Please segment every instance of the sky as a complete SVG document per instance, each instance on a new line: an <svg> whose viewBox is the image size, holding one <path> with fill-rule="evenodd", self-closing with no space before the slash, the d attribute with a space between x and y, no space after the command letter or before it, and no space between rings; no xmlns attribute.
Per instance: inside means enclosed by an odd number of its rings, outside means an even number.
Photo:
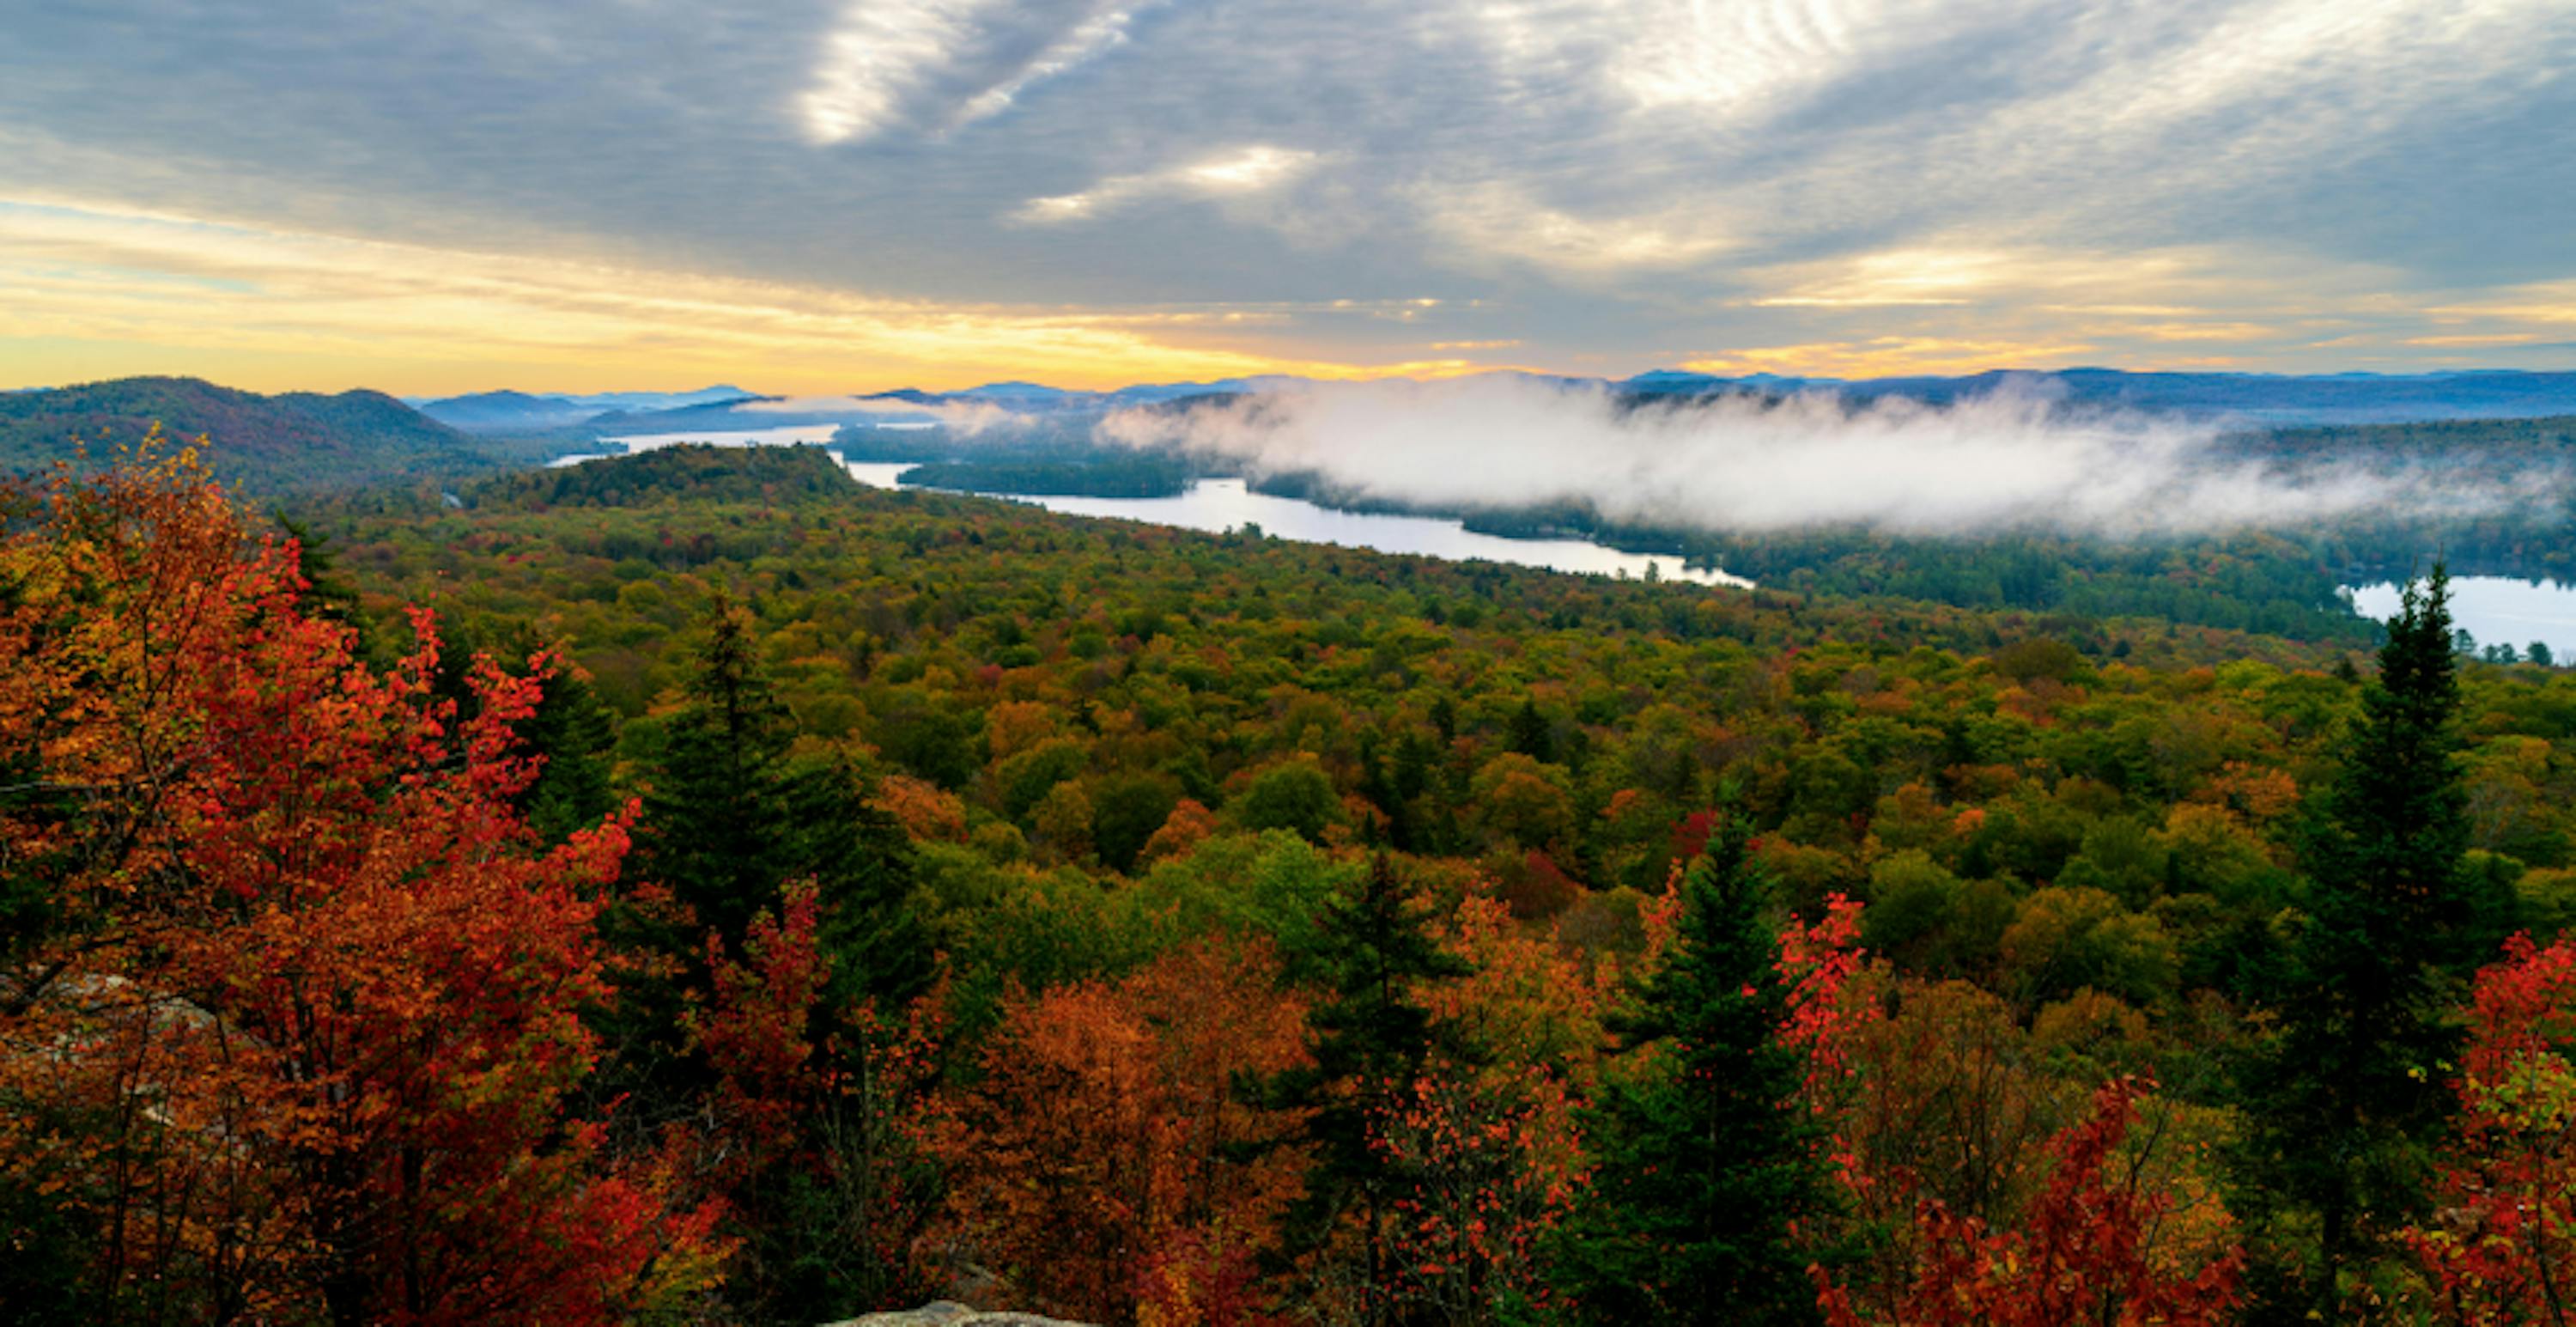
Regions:
<svg viewBox="0 0 2576 1327"><path fill-rule="evenodd" d="M1077 388L1265 373L1434 377L1503 366L1616 377L1656 367L1850 377L2082 365L2300 372L2576 365L2576 7L2563 0L811 0L727 5L688 0L86 0L11 6L0 45L0 387L184 372L254 389L682 389L721 381L774 392L848 392L1028 379Z"/></svg>

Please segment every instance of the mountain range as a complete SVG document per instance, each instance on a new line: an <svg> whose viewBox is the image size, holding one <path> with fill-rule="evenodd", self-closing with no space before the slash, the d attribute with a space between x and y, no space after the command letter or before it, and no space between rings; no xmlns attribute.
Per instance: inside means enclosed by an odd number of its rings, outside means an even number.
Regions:
<svg viewBox="0 0 2576 1327"><path fill-rule="evenodd" d="M2232 422L2262 428L2554 416L2576 413L2576 373L2482 370L2410 375L2343 374L2315 375L2132 372L2098 367L2047 371L2003 370L1951 377L1919 376L1856 380L1759 374L1733 377L1661 369L1619 380L1532 374L1517 375L1570 387L1604 389L1641 403L1746 394L1774 397L1821 391L1858 403L1899 397L1936 405L1997 392L2021 392L2078 409L2126 410ZM1043 418L1309 385L1315 380L1267 376L1198 382L1134 385L1107 391L1067 390L1026 382L1005 382L945 393L906 389L871 393L839 408L770 396L695 403L673 410L634 410L592 418L598 431L644 434L724 427L746 428L832 422L924 422L938 420L943 407L980 405ZM917 416L888 407L920 406Z"/></svg>
<svg viewBox="0 0 2576 1327"><path fill-rule="evenodd" d="M141 377L0 395L0 473L32 471L52 461L134 442L156 423L173 439L201 440L219 476L256 491L273 492L468 474L539 464L563 447L475 436L438 422L392 396L373 391L263 395L181 377Z"/></svg>
<svg viewBox="0 0 2576 1327"><path fill-rule="evenodd" d="M661 411L735 400L753 399L756 394L734 387L721 385L685 392L617 392L586 394L549 393L535 394L506 389L442 398L405 398L424 415L457 429L472 432L508 432L567 427L610 412Z"/></svg>
<svg viewBox="0 0 2576 1327"><path fill-rule="evenodd" d="M602 438L862 423L915 426L947 421L959 406L997 409L1044 424L1068 438L1088 436L1088 420L1110 410L1293 388L1310 380L1274 376L1135 386L1086 392L1012 380L946 393L897 388L856 397L785 398L722 385L682 392L536 393L506 390L409 402L375 391L262 395L180 377L146 377L0 393L0 472L26 470L74 453L74 440L129 440L157 421L172 435L207 438L223 475L260 490L330 487L525 466L595 447ZM1654 371L1619 380L1523 375L1575 387L1609 391L1639 405L1743 394L1830 393L1855 402L1903 398L1938 404L1995 392L2022 392L2078 409L2130 410L2229 421L2258 429L2576 415L2576 372L2467 371L2408 375L2340 374L2146 373L2082 368L1860 380Z"/></svg>

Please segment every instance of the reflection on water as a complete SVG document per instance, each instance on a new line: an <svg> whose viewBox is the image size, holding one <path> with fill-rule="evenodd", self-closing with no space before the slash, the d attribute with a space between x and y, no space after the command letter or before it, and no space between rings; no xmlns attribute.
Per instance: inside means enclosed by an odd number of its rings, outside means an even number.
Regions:
<svg viewBox="0 0 2576 1327"><path fill-rule="evenodd" d="M1648 574L1703 585L1750 586L1751 582L1718 571L1685 569L1678 558L1628 553L1577 539L1514 539L1468 531L1455 519L1336 511L1302 500L1250 492L1242 479L1196 481L1186 493L1175 497L1131 499L994 494L1072 515L1125 519L1208 532L1224 532L1255 524L1266 536L1458 560L1482 560L1570 572L1642 578ZM686 441L728 446L816 444L829 440L834 426L812 425L726 433L647 435L609 439L637 452ZM846 462L852 477L871 487L892 488L909 463ZM558 459L556 465L575 464L589 456Z"/></svg>
<svg viewBox="0 0 2576 1327"><path fill-rule="evenodd" d="M2535 583L2501 577L2454 577L2450 582L2450 611L2456 627L2469 631L2480 644L2507 643L2525 651L2533 640L2545 643L2560 662L2576 659L2576 587L2546 581ZM2399 587L2391 582L2345 589L2360 613L2384 621L2398 613Z"/></svg>

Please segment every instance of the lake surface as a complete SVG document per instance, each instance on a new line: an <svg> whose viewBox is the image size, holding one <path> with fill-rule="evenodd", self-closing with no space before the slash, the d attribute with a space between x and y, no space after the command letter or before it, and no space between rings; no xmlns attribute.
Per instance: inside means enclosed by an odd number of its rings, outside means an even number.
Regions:
<svg viewBox="0 0 2576 1327"><path fill-rule="evenodd" d="M1069 515L1121 519L1219 533L1254 525L1267 536L1388 552L1539 567L1565 572L1643 578L1652 568L1660 578L1713 586L1749 587L1751 582L1718 571L1685 569L1678 558L1633 554L1576 539L1516 539L1469 531L1456 519L1338 511L1302 500L1252 492L1241 478L1196 480L1185 494L1173 497L1139 498L990 494ZM895 487L895 476L910 467L899 464L849 463L853 476L875 487Z"/></svg>
<svg viewBox="0 0 2576 1327"><path fill-rule="evenodd" d="M1070 515L1124 519L1220 534L1255 524L1268 536L1387 552L1538 567L1565 572L1643 578L1651 569L1662 578L1709 586L1749 587L1752 582L1717 571L1684 569L1679 558L1632 554L1578 539L1515 539L1469 531L1456 519L1337 511L1301 500L1251 492L1241 478L1195 481L1187 493L1174 497L1130 499L984 493ZM638 435L608 439L635 453L684 442L703 442L721 446L818 445L831 439L834 425L807 425L748 431ZM911 463L844 462L853 477L867 486L891 489ZM615 452L562 457L550 464L561 467Z"/></svg>
<svg viewBox="0 0 2576 1327"><path fill-rule="evenodd" d="M2535 583L2507 577L2454 577L2450 582L2450 610L2456 626L2468 630L2481 645L2507 642L2524 651L2532 641L2545 642L2560 663L2576 661L2576 587L2544 581ZM2398 612L2399 587L2391 582L2346 589L2359 612L2385 621Z"/></svg>

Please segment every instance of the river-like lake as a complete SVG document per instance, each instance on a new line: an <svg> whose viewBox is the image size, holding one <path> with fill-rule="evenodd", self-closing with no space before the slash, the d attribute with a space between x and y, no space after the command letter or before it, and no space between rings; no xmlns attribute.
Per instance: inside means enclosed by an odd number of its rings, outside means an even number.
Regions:
<svg viewBox="0 0 2576 1327"><path fill-rule="evenodd" d="M1657 576L1699 585L1753 585L1740 577L1684 567L1679 559L1632 554L1576 539L1503 539L1433 515L1356 514L1250 490L1241 479L1200 479L1181 497L1052 497L997 492L993 495L1072 515L1091 515L1217 533L1258 525L1267 536L1400 554L1511 564L1595 575ZM2544 641L2559 660L2576 660L2576 586L2496 577L2456 577L2450 584L2450 616L2482 644L2510 644L2517 650ZM637 452L678 443L714 443L718 446L814 446L831 441L835 425L790 425L719 433L652 433L610 440ZM2398 586L2384 584L2347 587L2353 606L2374 619L2397 615ZM889 491L908 461L848 461L850 478ZM553 464L579 464L591 456L566 456Z"/></svg>
<svg viewBox="0 0 2576 1327"><path fill-rule="evenodd" d="M1453 519L1345 512L1294 499L1250 492L1242 479L1209 479L1176 497L1132 499L996 494L1066 514L1137 521L1210 532L1224 532L1255 524L1269 536L1390 552L1531 566L1576 573L1644 577L1651 568L1662 577L1703 585L1747 586L1751 582L1716 571L1684 569L1678 559L1633 554L1574 539L1522 540L1472 532ZM2482 644L2509 643L2524 651L2533 640L2547 643L2557 660L2576 660L2576 586L2493 577L2458 577L2452 581L2452 617ZM828 424L718 433L627 436L610 440L638 452L685 441L731 446L823 444L836 430ZM2358 611L2383 620L2397 612L2398 587L2385 583L2347 589ZM909 463L849 462L846 469L862 484L891 489ZM577 455L553 463L570 465L591 457Z"/></svg>
<svg viewBox="0 0 2576 1327"><path fill-rule="evenodd" d="M2576 662L2576 587L2547 581L2531 582L2501 577L2467 576L2450 580L2450 611L2456 627L2469 631L2480 645L2508 643L2525 652L2532 641L2544 642L2559 663ZM2400 588L2392 582L2347 588L2358 611L2384 621L2398 613Z"/></svg>
<svg viewBox="0 0 2576 1327"><path fill-rule="evenodd" d="M1226 532L1254 524L1267 536L1398 553L1539 567L1565 572L1642 578L1650 574L1700 585L1746 587L1752 583L1716 570L1685 569L1678 558L1629 553L1577 539L1515 539L1469 531L1457 519L1335 511L1303 500L1252 493L1242 479L1208 479L1176 497L1131 499L986 493L1072 515L1130 520L1209 532ZM822 425L720 433L629 436L611 439L635 452L685 441L731 446L819 444L830 440L834 426ZM861 484L890 489L909 463L848 462L847 469ZM563 457L552 464L570 466L592 456Z"/></svg>

